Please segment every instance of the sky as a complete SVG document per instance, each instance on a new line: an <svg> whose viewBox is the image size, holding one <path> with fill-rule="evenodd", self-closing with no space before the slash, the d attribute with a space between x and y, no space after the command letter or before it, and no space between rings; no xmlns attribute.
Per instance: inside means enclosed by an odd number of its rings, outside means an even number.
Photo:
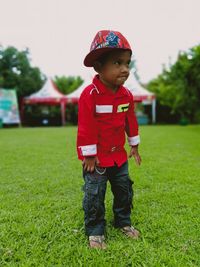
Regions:
<svg viewBox="0 0 200 267"><path fill-rule="evenodd" d="M194 46L200 44L200 0L100 0L98 1L86 0L0 0L1 15L0 16L0 44L4 47L13 46L20 50L29 48L32 67L33 66L39 67L42 72L47 76L51 77L60 76L80 76L84 79L94 74L93 68L86 68L83 64L84 58L89 51L92 40L97 32L104 29L120 31L128 40L132 48L138 71L141 82L146 83L162 72L163 65L175 62L179 51L185 51Z"/></svg>

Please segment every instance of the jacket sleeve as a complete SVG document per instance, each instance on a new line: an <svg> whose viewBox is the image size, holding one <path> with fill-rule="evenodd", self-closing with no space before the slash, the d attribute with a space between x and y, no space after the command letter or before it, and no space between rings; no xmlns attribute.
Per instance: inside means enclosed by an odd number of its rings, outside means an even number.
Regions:
<svg viewBox="0 0 200 267"><path fill-rule="evenodd" d="M126 121L126 128L125 128L127 136L127 139L130 146L135 146L139 144L140 142L140 137L138 131L138 124L136 116L134 110L134 105L133 96L130 92L130 101L129 108L127 112Z"/></svg>
<svg viewBox="0 0 200 267"><path fill-rule="evenodd" d="M86 156L93 156L97 155L97 124L95 118L95 103L93 94L90 94L88 90L85 90L81 95L79 100L78 109L78 124L77 145L78 155L80 159L81 159Z"/></svg>

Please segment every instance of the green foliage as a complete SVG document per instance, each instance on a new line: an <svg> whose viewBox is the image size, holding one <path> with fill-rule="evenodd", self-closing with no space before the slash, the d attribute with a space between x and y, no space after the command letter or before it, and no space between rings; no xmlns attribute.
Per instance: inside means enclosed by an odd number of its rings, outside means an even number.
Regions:
<svg viewBox="0 0 200 267"><path fill-rule="evenodd" d="M30 63L29 52L27 49L23 51L19 51L14 47L8 47L6 48L0 47L0 87L7 89L14 88L16 89L18 98L23 98L21 97L27 96L38 90L42 85L44 81L44 75L40 71L40 69L36 67L32 67Z"/></svg>
<svg viewBox="0 0 200 267"><path fill-rule="evenodd" d="M59 90L64 94L68 94L72 92L78 88L78 87L82 85L83 81L83 79L79 76L75 77L71 76L68 77L64 76L60 77L56 76L55 77L54 81Z"/></svg>
<svg viewBox="0 0 200 267"><path fill-rule="evenodd" d="M180 52L178 56L177 60L174 64L169 66L168 69L165 67L160 75L148 84L148 89L156 93L159 104L170 108L172 114L180 115L180 118L186 118L192 122L200 122L199 118L200 108L200 45L192 48L186 52Z"/></svg>
<svg viewBox="0 0 200 267"><path fill-rule="evenodd" d="M84 233L82 203L83 193L81 189L83 183L81 162L77 160L76 149L76 127L0 129L0 136L1 157L0 166L1 173L0 178L0 266L36 266L40 267L47 266L74 267L78 266L93 267L124 267L128 266L137 267L171 267L198 267L200 262L199 233L200 218L199 209L200 167L199 163L200 151L200 144L199 140L200 126L142 126L140 130L142 141L140 150L143 161L141 166L137 167L132 159L129 160L130 175L134 182L134 207L132 215L133 224L141 231L141 238L137 241L128 239L117 229L113 228L112 196L109 183L106 196L106 205L107 233L106 238L107 250L103 251L89 249L87 239Z"/></svg>

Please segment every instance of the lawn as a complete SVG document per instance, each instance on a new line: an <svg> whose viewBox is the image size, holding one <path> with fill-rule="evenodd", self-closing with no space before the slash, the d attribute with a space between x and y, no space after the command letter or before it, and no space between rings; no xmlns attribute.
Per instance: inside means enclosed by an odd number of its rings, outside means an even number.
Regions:
<svg viewBox="0 0 200 267"><path fill-rule="evenodd" d="M140 150L143 161L140 167L135 166L133 159L129 160L129 166L131 177L134 181L134 207L132 215L133 224L141 231L141 238L137 241L127 239L119 230L112 228L112 196L108 185L106 200L107 238L107 250L103 251L95 250L90 250L84 233L82 203L83 193L81 189L83 183L81 169L81 164L77 159L75 146L76 140L76 127L0 129L0 266L34 266L38 267L61 266L106 266L119 267L138 266L155 267L166 266L177 267L200 266L200 126L140 126L141 141Z"/></svg>

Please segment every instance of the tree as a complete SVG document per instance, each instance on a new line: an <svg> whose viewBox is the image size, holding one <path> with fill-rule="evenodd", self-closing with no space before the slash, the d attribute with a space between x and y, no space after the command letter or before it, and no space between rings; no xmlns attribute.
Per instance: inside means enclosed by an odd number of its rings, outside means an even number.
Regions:
<svg viewBox="0 0 200 267"><path fill-rule="evenodd" d="M41 72L39 68L31 66L30 62L29 53L28 49L22 51L18 51L15 47L10 46L6 48L0 47L0 87L7 89L15 88L19 99L25 96L27 96L38 90L43 85L45 77Z"/></svg>
<svg viewBox="0 0 200 267"><path fill-rule="evenodd" d="M197 46L190 49L186 52L180 52L178 56L177 60L174 64L169 66L168 68L164 67L163 71L158 77L151 81L148 85L148 89L156 93L159 103L170 108L172 114L180 115L180 118L185 118L192 122L200 122L200 46Z"/></svg>
<svg viewBox="0 0 200 267"><path fill-rule="evenodd" d="M63 94L68 94L72 92L78 88L78 87L82 85L83 81L83 80L80 76L74 77L70 76L68 77L64 76L60 77L56 76L55 77L54 81L56 85Z"/></svg>

